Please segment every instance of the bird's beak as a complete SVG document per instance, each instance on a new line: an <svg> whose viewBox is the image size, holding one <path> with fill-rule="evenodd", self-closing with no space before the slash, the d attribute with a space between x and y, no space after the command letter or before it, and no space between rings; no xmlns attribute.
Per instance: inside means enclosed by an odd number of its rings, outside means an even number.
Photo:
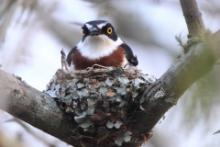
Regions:
<svg viewBox="0 0 220 147"><path fill-rule="evenodd" d="M93 36L98 35L100 34L100 30L96 27L92 27L89 32L89 35Z"/></svg>

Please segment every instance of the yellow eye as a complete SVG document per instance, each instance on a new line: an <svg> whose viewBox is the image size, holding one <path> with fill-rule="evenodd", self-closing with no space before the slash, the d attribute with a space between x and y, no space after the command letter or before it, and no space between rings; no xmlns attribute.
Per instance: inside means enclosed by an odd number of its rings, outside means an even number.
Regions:
<svg viewBox="0 0 220 147"><path fill-rule="evenodd" d="M113 28L109 27L107 28L107 32L110 36L111 35L113 30L111 29Z"/></svg>

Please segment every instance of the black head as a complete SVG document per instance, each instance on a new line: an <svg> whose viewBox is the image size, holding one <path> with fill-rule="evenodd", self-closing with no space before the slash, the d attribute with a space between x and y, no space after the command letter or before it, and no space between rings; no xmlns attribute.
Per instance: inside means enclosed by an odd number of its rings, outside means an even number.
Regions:
<svg viewBox="0 0 220 147"><path fill-rule="evenodd" d="M83 37L84 40L87 36L92 36L105 35L111 39L115 41L117 40L117 35L115 31L113 26L108 22L104 20L93 20L95 21L90 21L85 23L82 28L84 36Z"/></svg>

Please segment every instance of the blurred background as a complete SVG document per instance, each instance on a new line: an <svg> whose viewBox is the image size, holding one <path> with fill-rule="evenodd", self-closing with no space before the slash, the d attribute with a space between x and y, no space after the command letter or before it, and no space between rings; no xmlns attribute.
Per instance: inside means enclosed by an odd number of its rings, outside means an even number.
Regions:
<svg viewBox="0 0 220 147"><path fill-rule="evenodd" d="M178 56L182 54L183 51L174 37L178 36L185 43L187 39L187 29L180 5L178 0L141 0L137 1L119 0L14 0L0 0L0 64L2 69L19 76L27 83L39 90L44 90L47 84L57 69L61 67L60 62L60 50L63 49L67 53L79 41L82 36L81 29L77 24L96 19L105 19L110 21L115 27L120 37L129 44L139 59L139 64L138 68L144 72L159 78L176 61ZM153 131L153 137L142 147L220 147L220 134L212 134L220 129L220 101L219 97L220 79L219 80L220 69L218 63L210 73L191 87L178 102L165 116L157 125ZM27 124L16 119L4 112L0 110L0 146L7 147L65 147L69 146L61 141ZM199 7L203 15L204 22L207 28L214 32L220 28L220 2L217 0L198 0Z"/></svg>

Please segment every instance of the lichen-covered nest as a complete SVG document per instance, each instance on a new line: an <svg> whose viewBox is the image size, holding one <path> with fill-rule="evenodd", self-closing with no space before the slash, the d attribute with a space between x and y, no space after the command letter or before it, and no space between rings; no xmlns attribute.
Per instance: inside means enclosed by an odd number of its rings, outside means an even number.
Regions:
<svg viewBox="0 0 220 147"><path fill-rule="evenodd" d="M137 143L142 140L133 134L129 127L132 122L129 117L133 111L142 110L140 106L140 97L147 86L148 86L156 80L148 75L141 73L138 69L130 68L126 69L109 67L110 68L89 68L89 69L72 72L66 72L60 69L56 73L54 77L48 85L46 92L56 100L59 106L64 112L70 116L73 121L77 126L71 137L75 142L74 146L88 146L92 147L101 146L109 147L118 146L125 146L130 143Z"/></svg>

